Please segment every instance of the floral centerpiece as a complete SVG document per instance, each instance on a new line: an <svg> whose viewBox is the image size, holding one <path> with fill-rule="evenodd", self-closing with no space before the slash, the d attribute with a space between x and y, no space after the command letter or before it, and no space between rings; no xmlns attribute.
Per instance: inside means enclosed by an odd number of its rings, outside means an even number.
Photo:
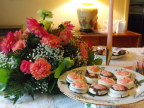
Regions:
<svg viewBox="0 0 144 108"><path fill-rule="evenodd" d="M57 93L58 91L57 84L57 80L62 73L74 68L86 65L101 64L101 59L94 59L94 53L92 50L92 46L88 43L83 41L79 38L73 37L72 31L74 27L69 21L61 23L57 28L53 28L53 22L49 20L54 15L49 11L43 10L39 10L38 12L42 18L42 20L38 22L35 18L27 18L26 30L22 31L20 30L13 33L9 32L6 37L4 37L0 43L0 89L4 94L6 98L11 99L14 103L22 96L26 93L34 97L34 93Z"/></svg>

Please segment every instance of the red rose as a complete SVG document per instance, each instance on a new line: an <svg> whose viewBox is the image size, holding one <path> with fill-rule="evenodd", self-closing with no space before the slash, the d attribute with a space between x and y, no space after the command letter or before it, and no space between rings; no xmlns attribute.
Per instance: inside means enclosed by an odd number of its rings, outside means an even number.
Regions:
<svg viewBox="0 0 144 108"><path fill-rule="evenodd" d="M20 69L21 71L27 74L31 74L30 69L30 65L32 62L31 61L23 60L21 64Z"/></svg>

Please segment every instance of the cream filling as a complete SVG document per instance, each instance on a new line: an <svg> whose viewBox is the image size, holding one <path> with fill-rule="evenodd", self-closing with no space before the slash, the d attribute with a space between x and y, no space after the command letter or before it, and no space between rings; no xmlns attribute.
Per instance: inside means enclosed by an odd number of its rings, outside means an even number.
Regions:
<svg viewBox="0 0 144 108"><path fill-rule="evenodd" d="M104 76L100 74L101 79L102 78L106 77L108 76ZM110 76L107 78L109 78L113 79L114 77L115 76Z"/></svg>
<svg viewBox="0 0 144 108"><path fill-rule="evenodd" d="M130 82L125 85L124 86L128 88L129 89L133 88L135 86L133 81ZM118 79L117 82L117 83L123 85L123 84L120 83Z"/></svg>
<svg viewBox="0 0 144 108"><path fill-rule="evenodd" d="M88 84L98 83L96 82L98 82L98 78L90 78L85 76L85 79Z"/></svg>
<svg viewBox="0 0 144 108"><path fill-rule="evenodd" d="M68 83L71 83L77 80L84 80L82 79L73 79L69 77L67 77L66 80Z"/></svg>
<svg viewBox="0 0 144 108"><path fill-rule="evenodd" d="M112 97L120 98L128 96L128 91L118 91L114 90L111 88L110 87L110 91L108 95Z"/></svg>
<svg viewBox="0 0 144 108"><path fill-rule="evenodd" d="M92 94L99 95L104 95L108 93L108 90L103 90L95 92L94 89L95 88L89 88L89 92Z"/></svg>
<svg viewBox="0 0 144 108"><path fill-rule="evenodd" d="M115 82L111 83L107 83L101 80L98 80L98 84L100 84L104 85L109 88L113 85L115 84Z"/></svg>
<svg viewBox="0 0 144 108"><path fill-rule="evenodd" d="M85 87L81 88L77 88L75 87L71 84L70 83L69 89L74 92L79 93L86 93L88 90L89 89Z"/></svg>

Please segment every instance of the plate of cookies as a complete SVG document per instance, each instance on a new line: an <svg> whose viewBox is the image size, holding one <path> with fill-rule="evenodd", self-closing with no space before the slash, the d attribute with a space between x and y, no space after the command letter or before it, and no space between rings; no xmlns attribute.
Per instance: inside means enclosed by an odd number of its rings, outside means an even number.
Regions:
<svg viewBox="0 0 144 108"><path fill-rule="evenodd" d="M86 66L73 69L69 71L68 71L59 77L58 82L58 86L61 92L65 94L67 96L73 99L87 103L92 104L99 105L112 106L125 105L137 102L144 100L144 76L132 70L127 69L119 67L109 66L99 66L93 65L91 66Z"/></svg>
<svg viewBox="0 0 144 108"><path fill-rule="evenodd" d="M113 47L112 50L112 55L111 59L118 59L124 57L130 53L126 50L121 48L115 47ZM100 46L92 48L94 49L95 55L97 55L97 56L105 59L106 57L106 47L103 46Z"/></svg>

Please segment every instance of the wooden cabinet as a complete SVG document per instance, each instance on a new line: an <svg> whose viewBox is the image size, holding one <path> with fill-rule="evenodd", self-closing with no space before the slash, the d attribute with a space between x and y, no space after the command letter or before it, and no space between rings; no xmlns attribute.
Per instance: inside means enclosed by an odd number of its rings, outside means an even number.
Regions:
<svg viewBox="0 0 144 108"><path fill-rule="evenodd" d="M113 34L113 46L116 47L141 47L142 34L141 36L141 34L130 31L127 31L123 34ZM107 41L107 34L92 34L80 33L80 35L74 35L76 36L80 36L83 40L88 41L93 45L95 46L100 45L106 45Z"/></svg>
<svg viewBox="0 0 144 108"><path fill-rule="evenodd" d="M130 31L127 31L123 34L113 34L113 46L116 47L141 47L142 36L141 34ZM92 34L80 33L80 35L74 35L76 36L80 36L83 40L88 41L94 46L96 46L100 45L105 46L107 42L107 34ZM0 36L0 40L1 40L3 36Z"/></svg>

